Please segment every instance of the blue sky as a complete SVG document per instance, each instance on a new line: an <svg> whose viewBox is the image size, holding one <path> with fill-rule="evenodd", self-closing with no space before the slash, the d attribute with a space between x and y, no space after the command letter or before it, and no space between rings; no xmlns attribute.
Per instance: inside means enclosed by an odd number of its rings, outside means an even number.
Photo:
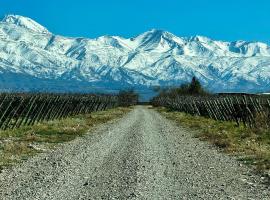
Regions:
<svg viewBox="0 0 270 200"><path fill-rule="evenodd" d="M125 37L132 37L153 28L166 30L180 36L184 36L203 35L215 39L232 41L242 39L242 40L259 41L270 43L270 0L169 0L69 0L0 0L0 16L2 17L7 14L16 14L30 17L48 28L51 32L62 35L67 36L87 37L92 38L104 35L119 35Z"/></svg>

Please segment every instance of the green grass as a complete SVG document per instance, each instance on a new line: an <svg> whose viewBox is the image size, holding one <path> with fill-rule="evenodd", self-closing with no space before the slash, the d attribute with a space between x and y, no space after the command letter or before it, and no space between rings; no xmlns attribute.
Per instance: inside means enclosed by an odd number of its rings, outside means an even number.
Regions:
<svg viewBox="0 0 270 200"><path fill-rule="evenodd" d="M46 122L40 123L33 126L27 126L12 130L0 131L0 170L7 166L13 165L19 161L25 160L31 156L35 155L40 152L43 152L43 149L47 149L55 147L57 144L73 140L77 137L83 136L88 130L97 125L122 116L126 113L130 111L130 108L117 108L109 110L97 112L90 114L84 115L80 115L65 119L61 120L57 120Z"/></svg>
<svg viewBox="0 0 270 200"><path fill-rule="evenodd" d="M261 172L270 171L270 131L266 129L262 128L253 129L244 127L243 125L237 126L236 123L231 122L217 121L212 119L196 116L194 116L179 112L171 111L165 108L156 108L159 112L169 119L175 120L179 125L195 130L195 137L208 141L221 149L227 153L239 156L244 163L246 164L255 166L257 170Z"/></svg>

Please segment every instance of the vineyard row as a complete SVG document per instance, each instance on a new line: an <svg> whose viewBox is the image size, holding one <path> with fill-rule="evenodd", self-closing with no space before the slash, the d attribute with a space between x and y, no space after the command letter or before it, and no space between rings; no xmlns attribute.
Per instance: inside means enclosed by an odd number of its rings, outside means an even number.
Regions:
<svg viewBox="0 0 270 200"><path fill-rule="evenodd" d="M118 96L110 95L104 95L78 94L74 95L68 94L16 94L0 94L0 128L1 130L18 128L22 126L31 125L39 122L53 120L57 119L61 119L80 114L85 114L97 111L101 111L119 106L120 104Z"/></svg>
<svg viewBox="0 0 270 200"><path fill-rule="evenodd" d="M179 96L174 97L162 96L155 97L152 101L153 106L161 106L166 107L172 110L183 112L193 115L201 116L211 118L217 120L227 121L231 121L236 122L239 127L240 122L247 126L252 127L261 126L270 127L270 97L250 96L234 96L230 95L222 96Z"/></svg>

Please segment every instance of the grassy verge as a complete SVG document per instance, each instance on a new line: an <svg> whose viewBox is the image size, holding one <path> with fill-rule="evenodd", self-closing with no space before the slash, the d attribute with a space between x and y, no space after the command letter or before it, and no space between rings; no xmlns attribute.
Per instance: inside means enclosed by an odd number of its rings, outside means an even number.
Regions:
<svg viewBox="0 0 270 200"><path fill-rule="evenodd" d="M38 153L46 151L48 149L53 147L57 144L70 141L86 133L91 128L97 125L122 116L124 114L130 111L130 108L117 108L104 111L96 112L91 114L74 116L74 117L61 120L56 120L37 124L33 126L27 126L12 130L0 131L0 172L4 168L25 159Z"/></svg>
<svg viewBox="0 0 270 200"><path fill-rule="evenodd" d="M218 147L222 149L226 152L231 154L238 155L244 163L254 165L258 171L263 172L270 172L270 135L269 130L261 129L254 129L246 128L243 126L238 127L235 123L231 122L217 121L203 117L193 116L183 113L171 111L167 109L163 108L157 108L158 111L166 117L170 119L174 120L183 126L196 130L196 136L203 140L206 140Z"/></svg>

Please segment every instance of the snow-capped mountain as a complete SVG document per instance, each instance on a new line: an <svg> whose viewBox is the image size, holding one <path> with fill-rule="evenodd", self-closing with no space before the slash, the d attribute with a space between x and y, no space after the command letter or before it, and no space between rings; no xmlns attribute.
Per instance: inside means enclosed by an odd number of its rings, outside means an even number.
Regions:
<svg viewBox="0 0 270 200"><path fill-rule="evenodd" d="M210 90L216 92L265 92L270 90L270 47L265 43L240 41L231 42L215 41L202 36L188 37L178 37L168 32L154 29L133 38L124 38L116 36L103 36L95 39L62 37L49 32L46 28L29 18L16 15L7 15L0 23L0 90L31 90L64 91L74 91L109 90L114 90L133 87L141 91L154 86L162 86L177 85L189 81L195 75Z"/></svg>

